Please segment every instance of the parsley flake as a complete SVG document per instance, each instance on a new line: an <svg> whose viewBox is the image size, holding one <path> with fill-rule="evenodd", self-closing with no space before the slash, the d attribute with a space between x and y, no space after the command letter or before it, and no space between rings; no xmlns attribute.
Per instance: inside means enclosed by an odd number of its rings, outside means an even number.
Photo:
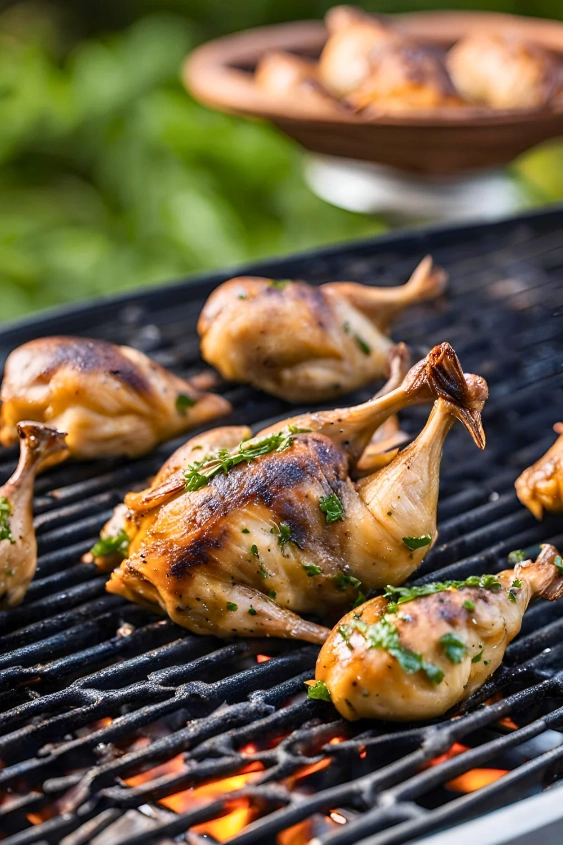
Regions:
<svg viewBox="0 0 563 845"><path fill-rule="evenodd" d="M130 542L130 538L123 529L117 535L109 537L100 538L91 549L91 554L95 557L104 557L114 553L119 553L123 558L127 558Z"/></svg>
<svg viewBox="0 0 563 845"><path fill-rule="evenodd" d="M272 589L272 590L269 591L269 598L275 600L277 595L276 591Z"/></svg>
<svg viewBox="0 0 563 845"><path fill-rule="evenodd" d="M175 405L177 412L184 416L187 409L192 407L196 404L196 400L189 396L184 394L178 394Z"/></svg>
<svg viewBox="0 0 563 845"><path fill-rule="evenodd" d="M322 570L320 567L313 564L306 564L302 563L302 566L306 573L308 577L313 577L322 574Z"/></svg>
<svg viewBox="0 0 563 845"><path fill-rule="evenodd" d="M292 283L290 279L284 279L280 280L271 280L269 287L275 289L279 290L283 290Z"/></svg>
<svg viewBox="0 0 563 845"><path fill-rule="evenodd" d="M369 648L383 649L396 659L403 670L408 674L413 674L422 670L430 682L437 685L443 680L444 672L437 666L424 660L422 655L412 651L401 644L398 631L392 623L384 616L376 623L368 625L360 619L355 619L351 626L362 633L367 643Z"/></svg>
<svg viewBox="0 0 563 845"><path fill-rule="evenodd" d="M412 551L421 548L430 544L432 540L431 535L427 534L419 537L403 537L402 542Z"/></svg>
<svg viewBox="0 0 563 845"><path fill-rule="evenodd" d="M463 606L466 610L470 611L474 611L475 607L474 601L470 600L466 600L463 602Z"/></svg>
<svg viewBox="0 0 563 845"><path fill-rule="evenodd" d="M325 683L321 679L315 683L308 684L307 694L308 698L330 702L331 698L330 692Z"/></svg>
<svg viewBox="0 0 563 845"><path fill-rule="evenodd" d="M211 479L222 473L226 474L234 467L244 462L249 463L257 458L275 451L280 452L290 447L293 442L293 435L299 431L292 431L288 428L276 434L267 435L250 442L242 441L237 448L231 451L224 449L218 451L216 455L208 456L201 461L197 461L190 465L184 473L186 481L185 490L189 492L195 491L207 485Z"/></svg>
<svg viewBox="0 0 563 845"><path fill-rule="evenodd" d="M11 532L10 518L12 513L12 507L8 499L4 496L0 496L0 541L7 540L12 544L16 543Z"/></svg>
<svg viewBox="0 0 563 845"><path fill-rule="evenodd" d="M458 664L462 662L467 650L466 645L457 637L452 632L448 632L439 638L439 641L443 648L446 656L451 663Z"/></svg>
<svg viewBox="0 0 563 845"><path fill-rule="evenodd" d="M354 339L357 345L364 355L369 356L371 353L371 348L359 335L354 335Z"/></svg>
<svg viewBox="0 0 563 845"><path fill-rule="evenodd" d="M481 661L483 653L483 649L481 647L481 651L472 658L471 663L475 664Z"/></svg>
<svg viewBox="0 0 563 845"><path fill-rule="evenodd" d="M241 533L245 534L249 534L250 533L249 529L245 527L241 529Z"/></svg>
<svg viewBox="0 0 563 845"><path fill-rule="evenodd" d="M495 575L487 574L480 576L470 576L463 581L459 580L453 580L441 582L433 582L419 586L405 587L396 587L388 585L383 597L388 599L387 613L395 613L399 605L412 601L418 598L450 590L458 590L468 587L479 587L495 591L500 590L502 586Z"/></svg>
<svg viewBox="0 0 563 845"><path fill-rule="evenodd" d="M553 562L554 566L558 569L559 572L563 573L563 560L561 556L557 554L554 558Z"/></svg>
<svg viewBox="0 0 563 845"><path fill-rule="evenodd" d="M344 519L344 510L341 501L335 493L321 498L319 502L319 508L325 515L325 521L328 524Z"/></svg>
<svg viewBox="0 0 563 845"><path fill-rule="evenodd" d="M257 614L257 612L251 605L248 610L248 614L252 616L258 615Z"/></svg>
<svg viewBox="0 0 563 845"><path fill-rule="evenodd" d="M226 606L227 610L228 611L233 612L238 610L238 605L235 603L231 602L227 602Z"/></svg>

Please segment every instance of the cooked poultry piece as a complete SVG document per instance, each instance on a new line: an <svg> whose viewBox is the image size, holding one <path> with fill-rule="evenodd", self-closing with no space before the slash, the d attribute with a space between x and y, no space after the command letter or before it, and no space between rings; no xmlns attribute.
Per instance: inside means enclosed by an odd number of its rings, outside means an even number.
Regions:
<svg viewBox="0 0 563 845"><path fill-rule="evenodd" d="M522 504L527 507L538 520L542 519L544 507L547 511L559 513L563 511L563 423L556 423L554 427L555 432L560 435L556 441L543 457L521 474L515 483L516 493Z"/></svg>
<svg viewBox="0 0 563 845"><path fill-rule="evenodd" d="M539 45L496 33L483 33L468 36L457 43L447 54L446 64L455 87L468 102L496 109L507 109L530 108L545 106L556 90L558 69L551 55Z"/></svg>
<svg viewBox="0 0 563 845"><path fill-rule="evenodd" d="M158 488L171 477L176 475L192 463L214 454L223 449L230 450L252 437L251 429L246 426L233 426L214 429L193 437L175 451L166 461L152 480L149 490ZM128 554L129 546L138 533L141 523L134 513L130 512L126 504L122 503L114 508L113 515L100 531L100 538L89 553L82 558L86 562L93 560L102 571L112 571Z"/></svg>
<svg viewBox="0 0 563 845"><path fill-rule="evenodd" d="M388 588L386 593L349 612L332 631L318 658L310 697L330 699L341 715L350 720L374 718L394 721L428 719L440 716L479 689L500 664L507 646L519 632L523 616L531 600L536 597L553 600L563 595L563 562L554 546L546 545L535 562L528 560L496 575L473 576L465 580L426 584L420 587Z"/></svg>
<svg viewBox="0 0 563 845"><path fill-rule="evenodd" d="M68 432L67 445L73 457L86 459L118 455L133 457L146 453L161 441L171 438L230 411L230 404L222 397L196 389L193 384L172 374L135 349L98 340L69 337L46 337L29 342L14 350L7 359L1 391L0 443L10 445L17 441L16 424L23 419L36 420Z"/></svg>
<svg viewBox="0 0 563 845"><path fill-rule="evenodd" d="M318 67L317 63L284 51L279 50L267 53L259 60L255 72L256 85L265 93L277 98L297 98L300 103L314 109L319 106L324 113L329 107L337 113L343 108L338 103L323 87L318 78Z"/></svg>
<svg viewBox="0 0 563 845"><path fill-rule="evenodd" d="M404 40L382 43L373 47L369 55L370 69L363 82L350 92L346 100L353 108L368 114L372 112L399 112L440 107L462 107L466 105L457 93L439 56L427 48L409 40Z"/></svg>
<svg viewBox="0 0 563 845"><path fill-rule="evenodd" d="M20 440L20 456L16 470L10 478L0 489L0 608L13 607L21 602L34 575L37 563L37 545L32 514L34 480L40 470L64 460L68 454L64 433L37 423L25 421L17 424L17 433Z"/></svg>
<svg viewBox="0 0 563 845"><path fill-rule="evenodd" d="M318 66L319 79L328 91L336 97L344 98L364 82L372 69L370 55L374 48L400 41L400 36L385 22L355 7L340 6L331 9L325 17L325 21L328 31L328 38L321 54Z"/></svg>
<svg viewBox="0 0 563 845"><path fill-rule="evenodd" d="M358 388L383 375L388 354L393 344L388 335L390 322L404 309L419 302L435 298L444 290L447 280L446 271L434 266L429 256L418 265L407 284L399 287L377 288L350 282L336 282L314 287L303 282L275 281L264 278L242 277L231 279L215 290L206 302L198 322L202 356L227 379L245 382L292 402L314 402L334 398Z"/></svg>
<svg viewBox="0 0 563 845"><path fill-rule="evenodd" d="M170 477L196 460L215 455L221 449L231 450L252 437L251 429L245 426L215 428L188 440L169 457L152 480L149 490L154 490ZM125 503L115 506L112 516L101 530L99 539L90 552L83 556L84 563L94 561L102 571L110 571L126 557L131 542L138 532L139 520L132 515ZM398 416L392 415L377 429L361 457L356 469L363 474L385 465L397 454L398 450L386 451L409 437L399 430ZM390 377L374 398L378 398L400 387L409 369L410 356L406 344L399 344L391 350L389 363Z"/></svg>
<svg viewBox="0 0 563 845"><path fill-rule="evenodd" d="M107 589L153 609L163 611L179 624L196 633L212 633L219 636L274 636L323 642L328 629L302 619L298 613L321 613L324 619L340 612L365 589L403 581L419 564L435 537L435 516L441 444L455 416L465 424L481 448L485 443L479 416L487 394L485 381L474 375L464 376L450 344L442 344L411 369L399 388L354 408L305 414L269 427L235 449L195 462L142 493L129 493L124 501L139 529L129 545L129 557L112 573ZM377 427L404 406L436 400L428 425L416 442L384 468L354 485L349 475Z"/></svg>

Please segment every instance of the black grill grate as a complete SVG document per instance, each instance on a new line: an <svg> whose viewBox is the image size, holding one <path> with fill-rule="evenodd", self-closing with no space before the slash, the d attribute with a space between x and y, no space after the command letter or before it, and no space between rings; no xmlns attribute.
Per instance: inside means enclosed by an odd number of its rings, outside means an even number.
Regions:
<svg viewBox="0 0 563 845"><path fill-rule="evenodd" d="M316 647L262 640L227 643L192 635L104 591L105 578L78 560L129 486L151 475L180 440L141 460L64 465L38 479L36 517L40 554L38 573L21 608L0 613L0 704L2 711L0 828L8 843L134 845L186 841L187 830L250 801L254 819L236 838L236 843L307 842L346 845L373 834L370 844L403 843L536 792L558 781L563 764L563 681L563 605L536 604L527 614L521 636L509 647L504 665L468 704L464 717L421 726L346 725L329 705L304 699L303 681L313 676ZM486 376L492 392L484 417L489 446L481 455L458 425L447 442L442 471L439 541L418 574L419 579L456 577L502 569L509 550L545 541L563 544L563 522L552 517L539 524L518 504L512 487L515 476L554 441L551 425L563 415L563 215L549 212L499 224L396 236L255 266L250 272L277 277L299 277L316 282L345 278L382 284L403 280L426 251L451 272L451 287L446 302L409 311L394 334L420 350L449 339L466 369ZM183 375L200 369L194 325L205 296L225 275L119 299L14 326L0 333L0 355L33 336L54 333L81 333L137 346ZM243 772L253 763L258 770L239 788L177 813L157 802L165 797ZM287 413L287 405L243 387L223 386L236 408L231 421L259 423ZM465 796L443 785L471 769L492 767L510 771L494 783ZM175 768L157 771L135 787L124 780L175 758ZM415 432L428 409L414 409L404 414L405 427ZM6 452L0 458L0 473L9 475L16 455ZM470 749L457 756L445 755L455 742ZM192 844L214 839L191 831L187 836ZM438 765L426 765L441 754L447 757ZM365 399L370 391L360 391L352 401ZM273 659L257 663L260 653Z"/></svg>

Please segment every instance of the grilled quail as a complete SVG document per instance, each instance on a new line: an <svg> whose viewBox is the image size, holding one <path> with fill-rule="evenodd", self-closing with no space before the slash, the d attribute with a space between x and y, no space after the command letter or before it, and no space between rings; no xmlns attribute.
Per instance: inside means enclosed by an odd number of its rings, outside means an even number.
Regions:
<svg viewBox="0 0 563 845"><path fill-rule="evenodd" d="M480 447L485 444L479 416L486 396L486 384L478 376L464 376L450 344L441 344L410 371L399 388L354 408L305 414L270 427L236 449L169 475L162 483L143 492L127 494L125 503L139 530L130 543L129 556L111 576L107 589L169 615L173 620L196 633L213 633L219 636L275 636L323 642L328 629L301 619L299 613L317 613L324 619L341 612L365 589L403 581L418 565L435 536L435 513L441 445L455 415L464 422ZM436 400L428 426L416 441L386 467L354 484L349 476L376 428L401 407Z"/></svg>
<svg viewBox="0 0 563 845"><path fill-rule="evenodd" d="M20 458L16 469L11 477L0 489L0 607L13 607L21 602L34 575L37 562L37 546L33 522L33 488L36 475L42 469L62 461L68 454L64 433L34 422L25 421L17 424L17 433L20 440Z"/></svg>
<svg viewBox="0 0 563 845"><path fill-rule="evenodd" d="M86 459L117 455L132 457L148 452L158 443L229 412L230 404L220 396L199 391L189 382L172 374L135 349L98 340L68 337L46 337L29 342L13 351L7 359L1 391L0 442L7 446L17 441L16 423L25 418L40 421L68 432L67 445L73 457Z"/></svg>
<svg viewBox="0 0 563 845"><path fill-rule="evenodd" d="M492 32L471 35L461 40L449 51L446 61L453 82L459 92L468 102L494 109L515 109L545 106L556 91L558 74L557 66L548 52L538 44Z"/></svg>
<svg viewBox="0 0 563 845"><path fill-rule="evenodd" d="M340 111L338 103L323 87L318 78L318 65L312 61L281 50L266 53L259 61L255 71L256 84L264 93L276 98L295 99L301 104L305 104L308 109L315 111L320 108L324 115L328 109L333 110L336 116Z"/></svg>
<svg viewBox="0 0 563 845"><path fill-rule="evenodd" d="M527 507L537 519L542 519L544 507L549 512L563 512L563 423L557 423L554 427L555 432L560 435L556 441L543 457L522 473L515 483L516 491L521 503Z"/></svg>
<svg viewBox="0 0 563 845"><path fill-rule="evenodd" d="M388 354L393 344L388 335L389 325L398 314L410 305L437 297L444 289L447 279L446 273L439 267L433 267L431 257L426 257L419 265L408 282L401 287L375 288L351 282L328 283L316 288L302 282L274 281L263 278L242 277L230 279L211 294L198 321L202 356L227 379L245 382L292 402L311 402L331 399L358 388L383 375Z"/></svg>
<svg viewBox="0 0 563 845"><path fill-rule="evenodd" d="M518 633L528 604L535 596L554 601L563 594L563 565L556 549L546 544L535 562L528 560L498 574L471 578L463 582L447 582L400 589L389 588L384 597L375 598L347 614L334 629L321 651L316 664L316 684L312 697L330 697L337 710L347 719L374 718L389 720L415 720L438 717L479 689L502 661L506 647Z"/></svg>

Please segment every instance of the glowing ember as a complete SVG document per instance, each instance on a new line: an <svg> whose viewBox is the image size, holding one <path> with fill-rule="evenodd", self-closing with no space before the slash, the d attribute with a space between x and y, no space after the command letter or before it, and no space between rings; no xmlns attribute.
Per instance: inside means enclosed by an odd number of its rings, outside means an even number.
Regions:
<svg viewBox="0 0 563 845"><path fill-rule="evenodd" d="M259 655L256 655L256 660L258 664L268 661L272 659L271 657L266 655L261 654L257 654Z"/></svg>
<svg viewBox="0 0 563 845"><path fill-rule="evenodd" d="M338 812L336 811L331 811L329 815L333 822L340 825L346 824L347 821L345 817Z"/></svg>
<svg viewBox="0 0 563 845"><path fill-rule="evenodd" d="M502 718L498 721L498 725L499 725L509 730L518 730L518 726L513 720L513 719L507 716Z"/></svg>
<svg viewBox="0 0 563 845"><path fill-rule="evenodd" d="M508 773L508 770L489 768L475 768L466 773L461 775L445 784L446 788L457 792L468 793L474 792L493 783Z"/></svg>
<svg viewBox="0 0 563 845"><path fill-rule="evenodd" d="M139 786L153 779L166 775L176 774L184 770L184 762L182 753L159 765L132 777L125 779L126 784L133 787ZM163 799L164 802L169 799Z"/></svg>
<svg viewBox="0 0 563 845"><path fill-rule="evenodd" d="M422 768L426 768L439 765L469 750L469 747L463 745L455 741L454 743L447 752L434 758L424 765Z"/></svg>
<svg viewBox="0 0 563 845"><path fill-rule="evenodd" d="M239 753L243 754L247 754L247 755L256 753L258 749L256 745L252 743L248 743L247 745L243 746L239 749Z"/></svg>

